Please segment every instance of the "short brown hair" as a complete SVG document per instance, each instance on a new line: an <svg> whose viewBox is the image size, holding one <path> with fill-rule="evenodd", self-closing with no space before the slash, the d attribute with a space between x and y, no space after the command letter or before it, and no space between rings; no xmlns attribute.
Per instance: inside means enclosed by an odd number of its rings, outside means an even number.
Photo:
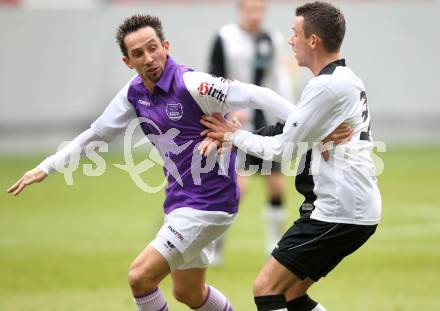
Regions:
<svg viewBox="0 0 440 311"><path fill-rule="evenodd" d="M121 51L124 56L128 56L128 52L124 42L125 37L129 34L136 31L141 28L147 27L151 27L155 30L156 34L162 43L165 39L162 24L159 18L155 16L147 15L134 15L126 19L118 28L116 32L116 41L120 47Z"/></svg>
<svg viewBox="0 0 440 311"><path fill-rule="evenodd" d="M307 38L314 34L320 37L327 52L335 52L340 50L345 34L346 28L344 16L341 11L330 3L316 1L312 3L308 3L296 9L296 16L302 16L304 19L303 29L304 27L304 33Z"/></svg>

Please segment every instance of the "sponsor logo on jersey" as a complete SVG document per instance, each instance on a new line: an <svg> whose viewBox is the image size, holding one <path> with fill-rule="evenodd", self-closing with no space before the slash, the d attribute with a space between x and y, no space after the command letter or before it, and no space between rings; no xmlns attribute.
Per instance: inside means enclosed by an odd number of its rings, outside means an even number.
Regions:
<svg viewBox="0 0 440 311"><path fill-rule="evenodd" d="M150 107L151 103L149 101L141 99L140 100L139 98L138 103L145 106Z"/></svg>
<svg viewBox="0 0 440 311"><path fill-rule="evenodd" d="M182 241L183 241L184 238L183 237L179 232L169 225L168 228L176 237Z"/></svg>
<svg viewBox="0 0 440 311"><path fill-rule="evenodd" d="M183 115L183 108L181 103L168 103L166 107L166 111L168 118L174 121L176 121L180 120Z"/></svg>
<svg viewBox="0 0 440 311"><path fill-rule="evenodd" d="M214 98L220 102L225 102L226 96L220 89L216 88L214 83L209 83L205 81L206 82L203 82L199 85L198 90L200 96L210 96ZM222 79L222 82L228 82L224 79Z"/></svg>

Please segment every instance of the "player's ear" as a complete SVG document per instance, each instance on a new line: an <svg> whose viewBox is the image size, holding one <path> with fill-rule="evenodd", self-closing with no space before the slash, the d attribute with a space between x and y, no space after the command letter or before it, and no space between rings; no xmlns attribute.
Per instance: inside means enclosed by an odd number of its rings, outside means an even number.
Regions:
<svg viewBox="0 0 440 311"><path fill-rule="evenodd" d="M166 51L169 52L170 44L168 40L164 40L162 43L163 46Z"/></svg>
<svg viewBox="0 0 440 311"><path fill-rule="evenodd" d="M315 34L313 34L309 37L311 37L310 40L310 46L314 49L315 49L317 45L320 40L320 38Z"/></svg>
<svg viewBox="0 0 440 311"><path fill-rule="evenodd" d="M128 57L124 55L122 59L125 64L131 69L133 69L133 67L130 63L130 61Z"/></svg>

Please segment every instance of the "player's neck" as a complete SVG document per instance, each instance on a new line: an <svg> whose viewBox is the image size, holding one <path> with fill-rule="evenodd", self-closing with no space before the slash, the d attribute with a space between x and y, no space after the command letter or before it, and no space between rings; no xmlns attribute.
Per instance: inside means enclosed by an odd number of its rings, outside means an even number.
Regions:
<svg viewBox="0 0 440 311"><path fill-rule="evenodd" d="M247 26L242 23L240 23L240 28L252 36L255 36L261 32L261 28L259 27L251 27Z"/></svg>
<svg viewBox="0 0 440 311"><path fill-rule="evenodd" d="M339 51L334 53L327 53L319 55L318 55L314 58L310 67L309 67L311 70L314 76L317 76L321 71L321 70L329 64L340 59L340 55Z"/></svg>
<svg viewBox="0 0 440 311"><path fill-rule="evenodd" d="M146 79L141 76L142 80L144 85L150 93L153 93L154 87L156 83L157 82L152 81L148 79Z"/></svg>

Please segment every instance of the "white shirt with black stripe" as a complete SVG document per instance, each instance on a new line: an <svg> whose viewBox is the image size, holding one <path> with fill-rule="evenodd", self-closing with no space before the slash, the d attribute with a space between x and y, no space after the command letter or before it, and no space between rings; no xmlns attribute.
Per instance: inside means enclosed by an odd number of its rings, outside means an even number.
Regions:
<svg viewBox="0 0 440 311"><path fill-rule="evenodd" d="M233 144L246 152L261 158L272 159L280 162L294 152L306 152L303 156L296 182L297 189L306 197L305 202L313 204L314 208L310 217L321 221L365 225L371 225L379 223L381 212L381 198L375 174L375 166L371 154L373 146L370 133L370 116L368 112L366 92L363 82L346 66L344 60L339 60L326 66L319 75L311 79L307 85L296 108L287 119L282 132L275 136L260 136L244 130L238 130L233 134L232 139ZM324 161L321 155L321 150L318 144L344 121L350 123L354 131L352 139L347 143L338 146L330 151L330 161ZM309 147L305 148L300 142L306 143ZM309 171L303 172L304 167Z"/></svg>

